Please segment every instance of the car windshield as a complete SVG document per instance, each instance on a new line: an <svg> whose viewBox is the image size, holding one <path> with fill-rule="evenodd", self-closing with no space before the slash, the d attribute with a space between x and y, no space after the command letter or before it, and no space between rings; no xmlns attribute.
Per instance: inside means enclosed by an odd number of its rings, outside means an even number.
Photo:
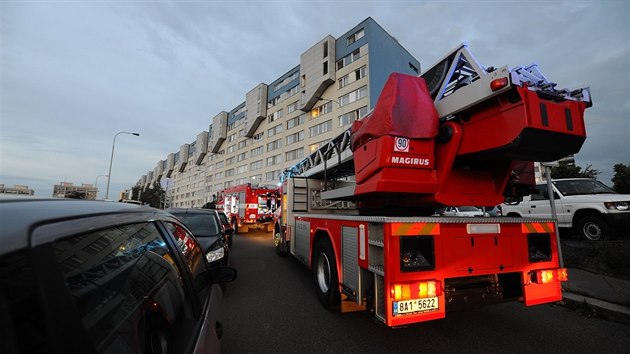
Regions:
<svg viewBox="0 0 630 354"><path fill-rule="evenodd" d="M218 214L220 219L223 224L229 224L229 222L226 215L222 213L220 213Z"/></svg>
<svg viewBox="0 0 630 354"><path fill-rule="evenodd" d="M602 194L616 194L616 192L598 181L590 179L586 179L582 180L567 180L555 181L553 182L556 187L562 194L566 196L571 195L579 195Z"/></svg>
<svg viewBox="0 0 630 354"><path fill-rule="evenodd" d="M184 214L182 215L177 215L180 219L190 230L195 236L200 237L215 236L220 233L219 231L219 227L217 223L217 219L207 214Z"/></svg>
<svg viewBox="0 0 630 354"><path fill-rule="evenodd" d="M473 206L463 206L458 208L460 212L475 212L481 210Z"/></svg>

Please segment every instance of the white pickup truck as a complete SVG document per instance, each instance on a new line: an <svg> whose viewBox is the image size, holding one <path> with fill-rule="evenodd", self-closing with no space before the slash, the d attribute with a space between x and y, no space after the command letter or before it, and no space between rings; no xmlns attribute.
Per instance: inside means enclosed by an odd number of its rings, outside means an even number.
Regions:
<svg viewBox="0 0 630 354"><path fill-rule="evenodd" d="M630 235L630 195L617 193L603 184L593 179L582 178L552 180L552 185L559 228L572 228L580 236L593 241L612 238L616 231L621 231L626 238ZM551 207L546 183L536 185L535 193L523 197L523 201L517 204L502 204L503 216L514 217L530 217L551 218Z"/></svg>

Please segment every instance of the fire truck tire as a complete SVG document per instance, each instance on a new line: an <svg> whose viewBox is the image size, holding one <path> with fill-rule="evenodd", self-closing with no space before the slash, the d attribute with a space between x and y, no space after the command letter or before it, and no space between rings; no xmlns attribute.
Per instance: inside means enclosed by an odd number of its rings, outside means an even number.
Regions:
<svg viewBox="0 0 630 354"><path fill-rule="evenodd" d="M333 311L340 309L340 296L336 263L334 251L328 239L320 239L315 246L313 269L314 278L315 282L315 286L319 300L326 309Z"/></svg>
<svg viewBox="0 0 630 354"><path fill-rule="evenodd" d="M289 253L287 249L286 241L284 241L280 228L281 227L277 224L276 224L273 231L274 231L274 241L276 253L279 256L284 257L288 257Z"/></svg>

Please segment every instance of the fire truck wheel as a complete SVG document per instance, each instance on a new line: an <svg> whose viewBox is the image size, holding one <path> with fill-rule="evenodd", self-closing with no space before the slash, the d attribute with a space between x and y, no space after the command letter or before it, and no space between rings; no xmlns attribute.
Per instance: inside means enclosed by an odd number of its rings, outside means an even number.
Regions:
<svg viewBox="0 0 630 354"><path fill-rule="evenodd" d="M283 240L279 225L276 224L274 230L274 241L276 253L279 256L284 257L288 257L289 253L287 249L288 248L286 244Z"/></svg>
<svg viewBox="0 0 630 354"><path fill-rule="evenodd" d="M314 277L317 294L320 301L325 308L329 310L338 310L340 306L340 296L338 284L338 278L335 257L332 246L327 239L320 239L317 243L315 248L313 269L314 273Z"/></svg>

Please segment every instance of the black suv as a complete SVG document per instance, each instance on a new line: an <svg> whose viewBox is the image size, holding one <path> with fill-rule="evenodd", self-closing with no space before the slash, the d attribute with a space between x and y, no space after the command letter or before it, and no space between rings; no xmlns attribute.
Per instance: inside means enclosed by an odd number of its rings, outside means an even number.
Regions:
<svg viewBox="0 0 630 354"><path fill-rule="evenodd" d="M124 203L61 199L0 197L0 323L0 353L162 353L219 352L222 329L220 321L222 291L217 284L236 279L236 270L225 267L210 269L198 242L181 222L171 215L160 210Z"/></svg>

